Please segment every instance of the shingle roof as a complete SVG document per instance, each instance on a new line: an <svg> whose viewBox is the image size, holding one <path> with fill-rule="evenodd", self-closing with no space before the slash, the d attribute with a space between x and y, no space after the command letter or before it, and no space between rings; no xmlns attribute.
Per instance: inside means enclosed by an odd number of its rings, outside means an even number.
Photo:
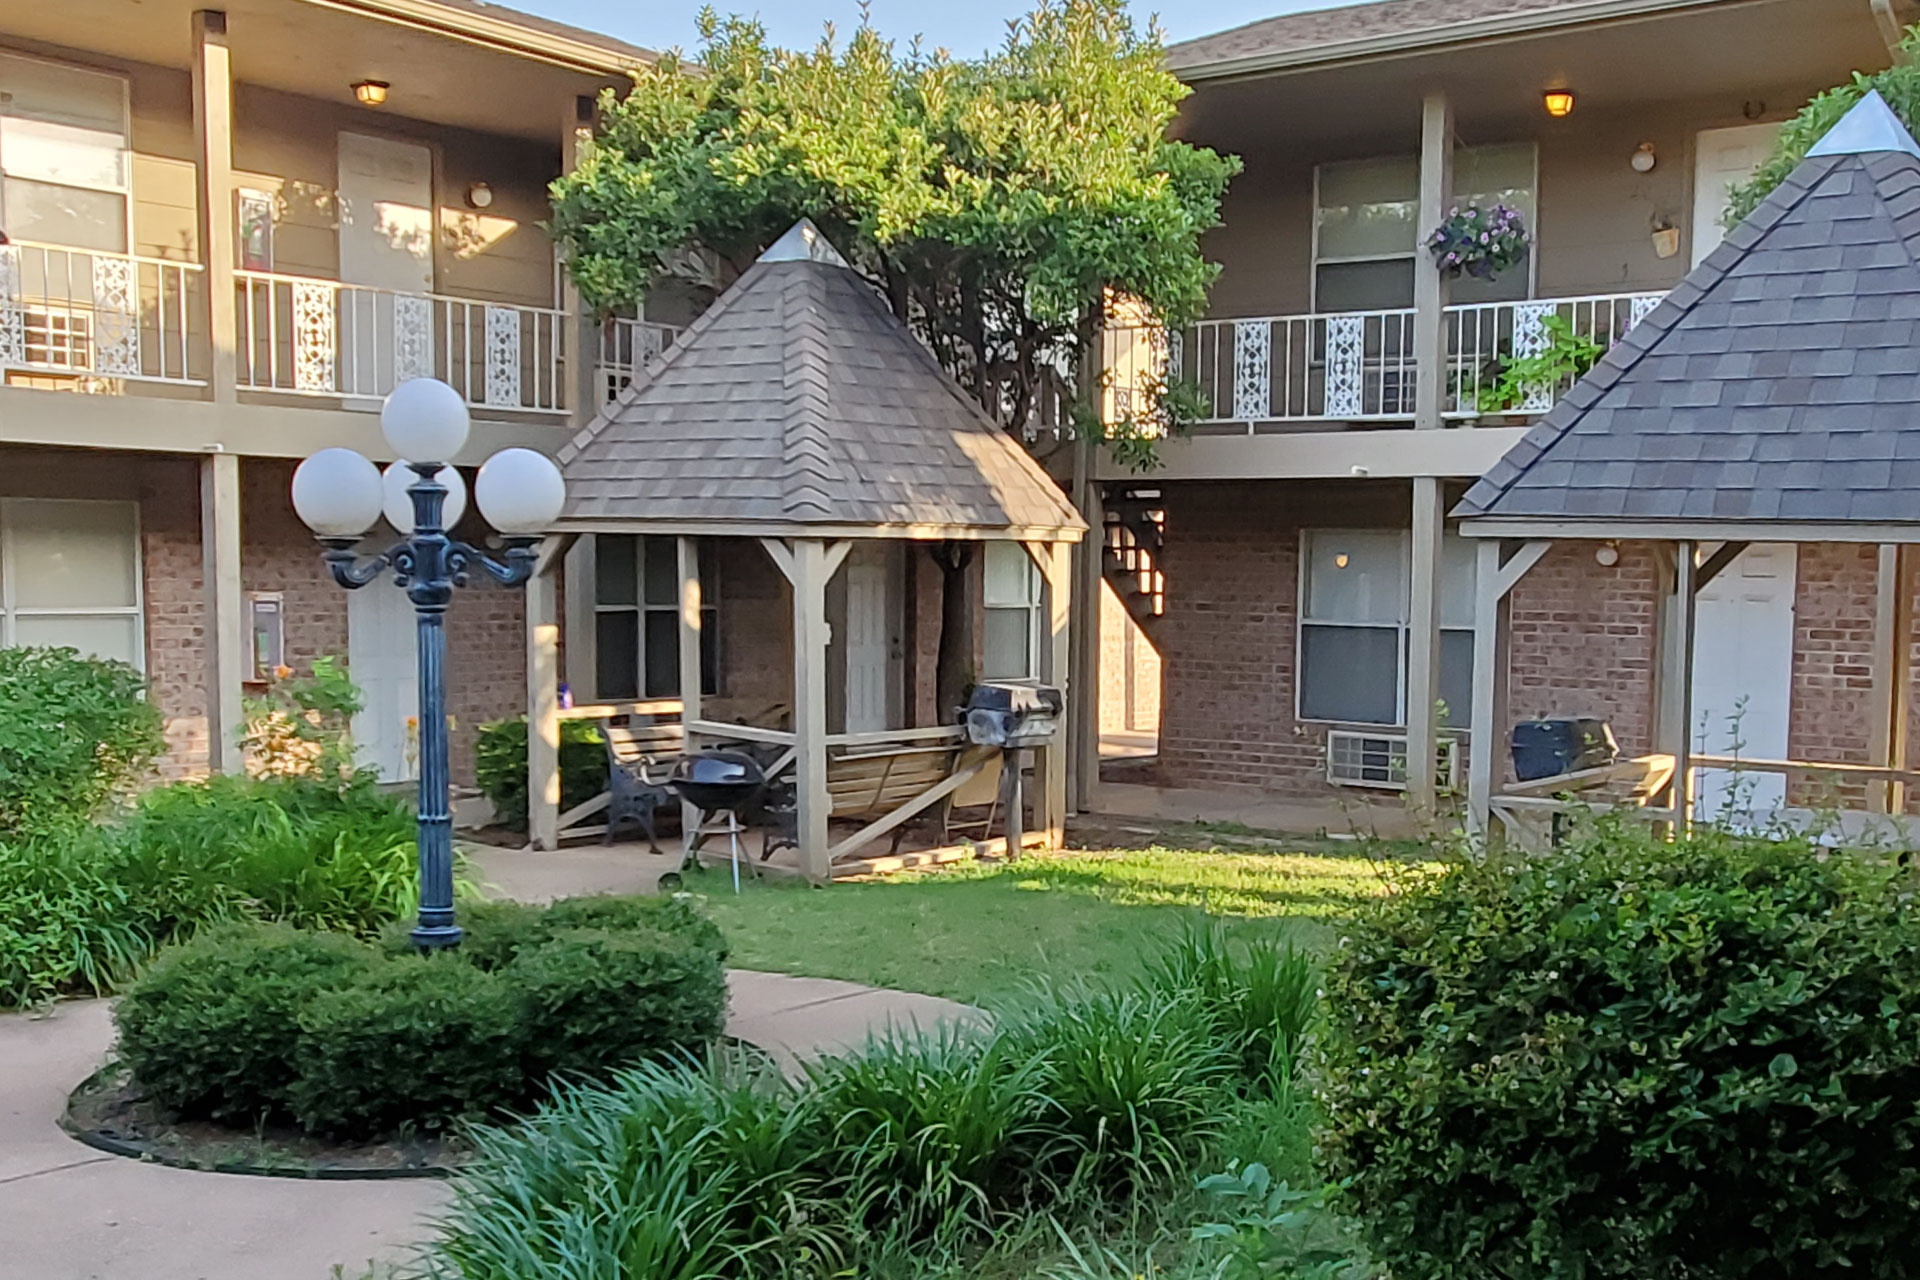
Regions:
<svg viewBox="0 0 1920 1280"><path fill-rule="evenodd" d="M1284 14L1172 45L1167 51L1167 66L1176 73L1202 71L1215 65L1326 52L1332 54L1346 47L1369 42L1407 40L1437 44L1475 34L1474 24L1535 15L1548 25L1556 19L1572 20L1622 6L1605 0L1377 0L1373 2Z"/></svg>
<svg viewBox="0 0 1920 1280"><path fill-rule="evenodd" d="M1895 121L1900 148L1811 155L1471 489L1454 512L1457 516L1672 524L1798 522L1813 524L1920 524L1920 158ZM1892 116L1875 96L1856 110Z"/></svg>
<svg viewBox="0 0 1920 1280"><path fill-rule="evenodd" d="M569 495L558 525L575 529L620 524L752 526L759 532L825 526L917 526L924 535L973 536L1011 528L1076 539L1085 525L1038 464L962 392L870 287L818 238L791 252L801 225L742 276L671 348L650 376L639 379L559 453Z"/></svg>

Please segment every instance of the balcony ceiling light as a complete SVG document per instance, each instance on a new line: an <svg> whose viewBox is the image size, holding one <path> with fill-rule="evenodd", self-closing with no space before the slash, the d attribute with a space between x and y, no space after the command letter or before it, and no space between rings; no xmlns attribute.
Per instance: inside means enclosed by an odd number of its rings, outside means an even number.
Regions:
<svg viewBox="0 0 1920 1280"><path fill-rule="evenodd" d="M1569 115L1573 110L1575 98L1571 90L1548 90L1543 95L1543 104L1546 111L1552 117L1561 118Z"/></svg>
<svg viewBox="0 0 1920 1280"><path fill-rule="evenodd" d="M386 81L366 80L353 83L351 87L355 97L361 104L371 107L379 107L385 103L390 85Z"/></svg>

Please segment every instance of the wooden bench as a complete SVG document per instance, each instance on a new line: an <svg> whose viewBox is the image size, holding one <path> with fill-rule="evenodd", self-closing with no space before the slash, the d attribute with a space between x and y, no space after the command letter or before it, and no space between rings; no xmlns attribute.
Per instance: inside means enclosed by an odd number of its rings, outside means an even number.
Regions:
<svg viewBox="0 0 1920 1280"><path fill-rule="evenodd" d="M945 845L956 828L978 829L983 840L997 813L1003 754L997 749L950 742L878 744L829 749L826 777L830 819L877 821L908 805L967 769L978 771L938 801L932 818ZM772 825L763 852L763 859L782 847L797 847L797 820L790 793L767 807L767 817ZM987 806L987 818L962 824L954 818L956 808ZM892 828L891 852L897 852L908 825L903 821Z"/></svg>
<svg viewBox="0 0 1920 1280"><path fill-rule="evenodd" d="M677 807L677 800L665 783L685 750L685 729L680 723L636 722L631 716L602 718L599 725L606 745L609 768L609 798L603 843L612 843L618 826L636 824L645 830L652 852L660 852L653 816L661 808Z"/></svg>

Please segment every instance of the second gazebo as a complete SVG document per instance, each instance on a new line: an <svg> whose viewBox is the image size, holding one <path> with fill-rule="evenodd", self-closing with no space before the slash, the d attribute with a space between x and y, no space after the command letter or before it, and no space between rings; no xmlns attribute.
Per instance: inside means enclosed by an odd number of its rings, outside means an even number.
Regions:
<svg viewBox="0 0 1920 1280"><path fill-rule="evenodd" d="M970 675L1024 677L1065 687L1068 654L1069 554L1086 526L1038 464L967 396L812 224L803 220L778 241L645 373L559 453L569 496L530 599L530 818L535 844L551 848L559 835L558 731L560 630L554 607L556 566L573 540L612 535L677 540L679 712L688 751L705 742L751 740L788 747L777 767L793 770L801 867L822 882L854 847L904 822L909 803L872 815L836 844L830 836L829 752L932 741L957 734L951 714L928 689L902 697L900 666L929 648L929 629L961 623L966 638L943 637ZM701 561L722 544L736 557L755 544L775 568L790 611L703 609ZM745 725L703 715L702 658L728 651L761 655L741 679L790 693L776 724ZM1038 754L1035 829L1057 841L1065 810L1066 744L1061 740ZM951 599L929 608L911 587L911 564L936 555L948 565L979 559L958 610ZM790 686L770 671L784 649L791 654ZM981 649L995 647L1002 670L979 671ZM829 589L850 558L861 572ZM921 810L940 797L915 796Z"/></svg>

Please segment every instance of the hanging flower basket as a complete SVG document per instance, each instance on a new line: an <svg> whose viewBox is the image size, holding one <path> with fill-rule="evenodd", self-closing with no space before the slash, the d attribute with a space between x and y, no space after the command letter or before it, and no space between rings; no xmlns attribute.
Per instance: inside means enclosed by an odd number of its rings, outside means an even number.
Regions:
<svg viewBox="0 0 1920 1280"><path fill-rule="evenodd" d="M1463 274L1490 280L1524 260L1532 240L1519 211L1498 204L1485 209L1475 206L1451 211L1449 218L1427 238L1427 246L1439 270L1451 278Z"/></svg>

